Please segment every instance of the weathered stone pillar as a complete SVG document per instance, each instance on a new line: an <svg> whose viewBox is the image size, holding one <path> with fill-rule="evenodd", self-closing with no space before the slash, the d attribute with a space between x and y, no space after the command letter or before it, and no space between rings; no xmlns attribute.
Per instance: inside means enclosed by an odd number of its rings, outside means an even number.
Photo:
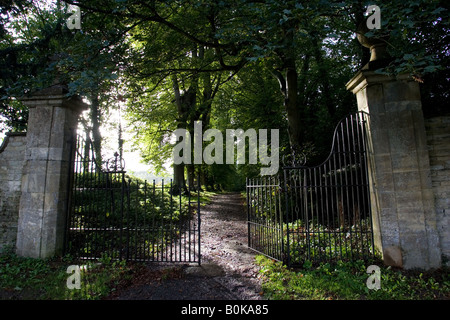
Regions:
<svg viewBox="0 0 450 320"><path fill-rule="evenodd" d="M64 86L56 85L38 92L27 98L22 99L23 103L29 107L29 118L27 130L27 143L25 155L25 164L22 181L16 249L17 255L38 258L46 258L62 253L64 240L69 180L69 173L72 154L71 145L75 135L79 113L87 107L79 98L66 98L67 91Z"/></svg>
<svg viewBox="0 0 450 320"><path fill-rule="evenodd" d="M426 135L419 88L419 84L405 75L394 78L374 72L369 64L347 84L347 88L356 95L359 110L370 114L368 122L369 154L369 172L371 187L371 198L376 247L382 252L384 261L387 265L398 266L407 269L417 268L424 269L435 268L441 266L441 254L437 228Z"/></svg>

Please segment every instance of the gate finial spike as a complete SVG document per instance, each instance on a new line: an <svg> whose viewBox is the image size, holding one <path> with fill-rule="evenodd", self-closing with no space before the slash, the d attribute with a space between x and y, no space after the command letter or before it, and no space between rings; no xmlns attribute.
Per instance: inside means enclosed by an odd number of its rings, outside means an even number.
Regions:
<svg viewBox="0 0 450 320"><path fill-rule="evenodd" d="M107 160L106 165L106 171L110 173L121 172L123 172L125 168L125 166L124 159L120 156L118 152L117 151L114 153L114 157Z"/></svg>

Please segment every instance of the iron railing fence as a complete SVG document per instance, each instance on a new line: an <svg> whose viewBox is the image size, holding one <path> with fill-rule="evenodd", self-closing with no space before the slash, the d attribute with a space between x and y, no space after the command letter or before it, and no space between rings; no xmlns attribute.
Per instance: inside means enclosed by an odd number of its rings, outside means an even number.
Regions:
<svg viewBox="0 0 450 320"><path fill-rule="evenodd" d="M307 261L314 263L343 260L370 259L374 257L374 248L367 165L366 124L366 113L351 114L338 123L335 131L331 153L322 164L312 167L294 165L283 168L281 175L274 177L264 177L256 179L247 179L247 202L248 210L249 246L257 251L277 260L283 261L290 266L301 266Z"/></svg>
<svg viewBox="0 0 450 320"><path fill-rule="evenodd" d="M258 179L247 179L247 200L248 226L248 246L253 249L268 256L281 261L285 260L285 219L284 215L285 209L285 195L282 189L280 178L272 176L273 177L265 177Z"/></svg>
<svg viewBox="0 0 450 320"><path fill-rule="evenodd" d="M80 259L98 259L105 255L111 258L137 261L162 262L200 262L200 201L199 188L182 193L173 194L173 181L150 182L138 179L131 179L126 176L121 159L115 153L115 158L101 166L95 159L92 146L78 136L75 160L73 166L67 224L66 252Z"/></svg>

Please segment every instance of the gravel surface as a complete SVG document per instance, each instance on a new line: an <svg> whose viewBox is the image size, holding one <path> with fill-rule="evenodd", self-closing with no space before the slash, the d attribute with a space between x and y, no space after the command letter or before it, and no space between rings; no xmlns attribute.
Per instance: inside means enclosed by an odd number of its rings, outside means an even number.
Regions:
<svg viewBox="0 0 450 320"><path fill-rule="evenodd" d="M246 212L243 199L239 193L228 193L215 196L211 203L202 208L201 239L202 261L201 265L163 264L149 264L132 283L108 298L122 300L260 300L260 281L258 277L258 268L254 262L255 253L247 247L247 233Z"/></svg>

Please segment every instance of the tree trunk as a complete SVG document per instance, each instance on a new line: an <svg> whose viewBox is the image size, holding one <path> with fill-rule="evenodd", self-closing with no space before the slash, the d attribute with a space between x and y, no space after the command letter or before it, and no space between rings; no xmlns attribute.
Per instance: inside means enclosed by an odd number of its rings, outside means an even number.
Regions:
<svg viewBox="0 0 450 320"><path fill-rule="evenodd" d="M195 192L197 189L197 187L195 183L195 168L194 164L191 164L187 166L188 185L190 191Z"/></svg>
<svg viewBox="0 0 450 320"><path fill-rule="evenodd" d="M324 97L326 107L330 116L333 117L336 113L336 109L331 96L330 97L331 90L329 78L329 71L328 73L325 64L324 66L324 61L321 49L321 43L320 39L316 36L313 37L314 52L314 56L318 67L320 79L321 79L322 94Z"/></svg>
<svg viewBox="0 0 450 320"><path fill-rule="evenodd" d="M186 183L184 171L185 171L185 166L184 164L180 164L176 165L174 163L174 177L172 185L171 193L175 195L177 195L186 191Z"/></svg>
<svg viewBox="0 0 450 320"><path fill-rule="evenodd" d="M174 177L171 192L174 194L178 194L186 190L186 184L184 172L185 165L182 163L180 164L173 164L173 173ZM172 78L175 100L179 117L178 119L177 128L186 128L186 124L185 117L185 112L183 106L182 99L176 75L175 74Z"/></svg>
<svg viewBox="0 0 450 320"><path fill-rule="evenodd" d="M291 150L296 153L300 152L300 147L303 141L303 128L301 122L301 112L300 108L298 104L298 74L296 70L296 66L295 61L292 57L286 61L286 93L284 103L285 108L287 113L288 121L288 125L289 135Z"/></svg>
<svg viewBox="0 0 450 320"><path fill-rule="evenodd" d="M97 164L100 166L102 165L102 152L101 154L102 149L101 145L102 143L102 139L100 131L100 119L99 100L97 92L91 95L91 105L90 109L91 113L92 131L93 145L94 149L94 153Z"/></svg>
<svg viewBox="0 0 450 320"><path fill-rule="evenodd" d="M191 131L190 124L187 120L191 118L193 112L195 112L196 97L197 91L197 81L194 76L194 78L191 85L188 90L181 94L178 82L175 74L172 78L174 92L175 94L175 101L177 106L178 116L178 121L177 128L182 128ZM174 164L174 181L173 188L172 192L176 193L183 192L187 191L185 175L184 174L184 168L192 165L190 164L180 164L178 165Z"/></svg>
<svg viewBox="0 0 450 320"><path fill-rule="evenodd" d="M284 97L284 106L287 114L289 139L291 150L292 152L297 154L303 141L303 128L301 122L302 115L301 110L298 104L298 75L294 58L287 59L284 59L283 64L287 74L284 76L277 70L273 70L272 73L278 80L280 85L280 89Z"/></svg>
<svg viewBox="0 0 450 320"><path fill-rule="evenodd" d="M218 89L218 86L220 82L220 76L216 87L213 91L213 85L211 79L211 73L207 72L204 72L199 75L194 75L192 81L190 89L194 89L199 98L195 95L190 102L189 120L188 125L192 140L194 137L194 123L199 120L202 121L202 132L204 132L208 129L210 122L211 109L212 105L212 101ZM193 163L187 166L188 182L190 189L196 191L198 186L194 183L195 179L195 171L196 165ZM201 60L205 58L205 49L203 46L199 46L198 50L193 50L193 55L194 59ZM199 89L199 83L201 87L202 91L201 93ZM200 172L201 166L197 166ZM192 154L192 159L194 158Z"/></svg>
<svg viewBox="0 0 450 320"><path fill-rule="evenodd" d="M278 80L280 85L280 89L284 97L284 105L287 115L289 140L291 149L291 153L296 154L300 152L304 137L302 122L302 110L299 99L299 78L296 63L296 52L295 47L291 46L281 50L282 49L276 51L281 61L281 65L279 69L285 71L285 76L278 69L271 72ZM285 26L288 28L282 32L286 43L290 44L294 44L294 34L295 30L294 26Z"/></svg>
<svg viewBox="0 0 450 320"><path fill-rule="evenodd" d="M90 136L90 130L86 125L85 130L85 136L84 153L84 157L85 161L83 161L83 170L84 172L88 172L89 171L90 161L86 161L91 159L90 158L91 141Z"/></svg>

